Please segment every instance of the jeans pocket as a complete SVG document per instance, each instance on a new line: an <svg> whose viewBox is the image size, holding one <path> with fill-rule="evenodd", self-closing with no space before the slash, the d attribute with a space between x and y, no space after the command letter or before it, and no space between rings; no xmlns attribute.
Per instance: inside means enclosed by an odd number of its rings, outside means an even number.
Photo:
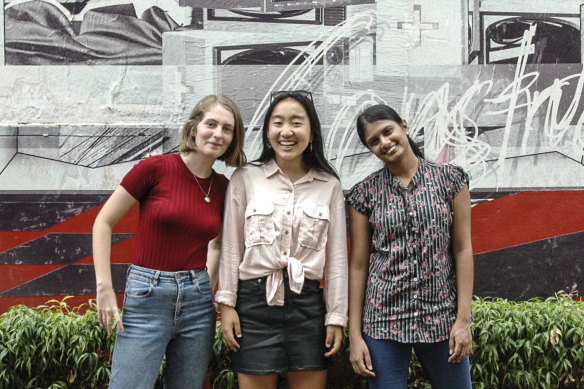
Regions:
<svg viewBox="0 0 584 389"><path fill-rule="evenodd" d="M125 292L126 296L136 298L145 298L150 296L153 292L154 286L151 280L148 278L130 274L127 280Z"/></svg>
<svg viewBox="0 0 584 389"><path fill-rule="evenodd" d="M208 274L206 271L202 271L204 272L199 273L196 278L196 287L198 292L205 295L211 295L212 291L210 285L210 279Z"/></svg>

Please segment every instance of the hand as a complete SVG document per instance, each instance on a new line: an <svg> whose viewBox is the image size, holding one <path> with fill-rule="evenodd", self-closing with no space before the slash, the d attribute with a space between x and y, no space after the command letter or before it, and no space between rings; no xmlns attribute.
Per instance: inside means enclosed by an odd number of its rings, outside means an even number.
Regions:
<svg viewBox="0 0 584 389"><path fill-rule="evenodd" d="M350 361L352 365L355 372L360 375L369 377L373 377L375 376L372 365L369 351L367 346L361 335L356 338L350 338Z"/></svg>
<svg viewBox="0 0 584 389"><path fill-rule="evenodd" d="M454 324L450 334L449 346L451 355L448 360L450 362L459 362L472 353L472 335L470 327L470 323L457 319Z"/></svg>
<svg viewBox="0 0 584 389"><path fill-rule="evenodd" d="M337 353L340 349L342 345L343 334L342 327L334 325L330 325L326 327L326 337L325 346L330 350L324 354L325 357L329 357Z"/></svg>
<svg viewBox="0 0 584 389"><path fill-rule="evenodd" d="M112 287L107 287L105 288L98 288L97 293L97 313L99 322L104 325L109 336L112 334L112 320L114 318L120 331L123 333L124 329L117 304L117 301L115 293Z"/></svg>
<svg viewBox="0 0 584 389"><path fill-rule="evenodd" d="M237 342L235 338L242 338L240 323L238 314L236 310L232 307L223 304L219 304L221 315L221 319L222 335L228 346L232 351L236 352L240 347L239 343Z"/></svg>

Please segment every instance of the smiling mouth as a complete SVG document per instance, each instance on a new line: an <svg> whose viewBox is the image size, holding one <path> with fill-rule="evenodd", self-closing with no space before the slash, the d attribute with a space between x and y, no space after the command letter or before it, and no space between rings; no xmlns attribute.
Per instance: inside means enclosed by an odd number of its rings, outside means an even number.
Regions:
<svg viewBox="0 0 584 389"><path fill-rule="evenodd" d="M292 147L296 145L296 142L285 141L283 142L279 142L279 145L282 147L287 148Z"/></svg>
<svg viewBox="0 0 584 389"><path fill-rule="evenodd" d="M393 152L397 148L397 144L394 144L393 146L389 148L386 152L383 153L385 154L389 154Z"/></svg>

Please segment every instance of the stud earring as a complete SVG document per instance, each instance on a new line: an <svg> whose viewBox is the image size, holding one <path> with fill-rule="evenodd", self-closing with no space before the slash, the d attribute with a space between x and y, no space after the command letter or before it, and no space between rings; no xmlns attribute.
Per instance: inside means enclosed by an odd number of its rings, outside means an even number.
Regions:
<svg viewBox="0 0 584 389"><path fill-rule="evenodd" d="M270 142L268 140L267 144L267 147L270 149L272 149L272 146Z"/></svg>
<svg viewBox="0 0 584 389"><path fill-rule="evenodd" d="M310 152L314 151L313 150L313 144L311 140L310 142Z"/></svg>

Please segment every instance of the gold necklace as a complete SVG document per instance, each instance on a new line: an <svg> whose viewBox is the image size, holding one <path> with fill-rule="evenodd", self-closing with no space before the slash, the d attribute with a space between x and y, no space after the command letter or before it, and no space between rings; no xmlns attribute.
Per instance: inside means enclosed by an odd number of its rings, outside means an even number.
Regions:
<svg viewBox="0 0 584 389"><path fill-rule="evenodd" d="M211 182L208 190L206 194L203 189L198 180L197 176L193 173L193 177L194 177L200 189L204 196L204 200L206 203L210 203L211 202L211 198L209 196L214 180L214 176L212 172Z"/></svg>

